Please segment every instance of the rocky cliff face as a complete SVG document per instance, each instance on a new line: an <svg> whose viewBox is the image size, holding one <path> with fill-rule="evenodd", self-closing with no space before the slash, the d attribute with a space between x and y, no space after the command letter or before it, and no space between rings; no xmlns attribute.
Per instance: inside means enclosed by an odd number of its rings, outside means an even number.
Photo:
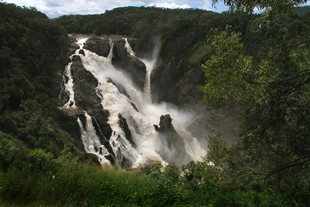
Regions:
<svg viewBox="0 0 310 207"><path fill-rule="evenodd" d="M111 46L111 41L113 44L113 54L112 63L115 68L121 71L130 78L137 87L142 91L145 84L146 68L145 64L133 55L130 54L125 46L125 41L122 37L114 36L110 38L90 38L85 45L84 48L93 52L101 56L107 57L109 54ZM133 38L129 38L128 43L129 41L136 48L138 44L138 40Z"/></svg>
<svg viewBox="0 0 310 207"><path fill-rule="evenodd" d="M102 153L112 164L116 163L122 165L129 163L132 164L130 157L126 157L120 148L116 150L114 148L114 141L110 140L113 132L108 122L110 114L109 111L102 107L101 102L103 97L98 96L96 89L98 85L98 80L94 77L92 73L85 69L79 55L73 55L67 62L72 62L70 66L74 87L74 101L77 108L70 108L66 111L75 119L79 118L85 130L87 129L87 119L86 112L91 118L93 127L95 128L96 134L110 155L106 155ZM90 38L84 46L84 48L96 53L101 56L109 57L108 56L113 46L113 57L112 62L115 68L121 71L132 80L137 87L142 91L145 84L146 68L145 64L133 55L129 53L125 45L125 41L122 37L104 38ZM127 141L135 148L136 144L132 137L132 133L129 128L128 123L129 122L134 126L135 120L130 116L128 121L119 113L117 124L123 131ZM123 86L113 82L112 78L107 80L115 86L116 86L120 93L130 98ZM61 98L64 104L69 101L69 96L65 91L61 91ZM128 39L135 47L136 50L139 44L138 44L136 39ZM78 53L85 56L85 51L81 48ZM63 79L64 83L68 82L69 78L65 75ZM122 145L120 136L115 139ZM135 127L134 127L137 134L139 134L139 127ZM96 153L102 154L101 153L100 149L95 149ZM72 54L78 47L72 47ZM134 109L138 112L138 108L132 103Z"/></svg>
<svg viewBox="0 0 310 207"><path fill-rule="evenodd" d="M161 51L157 59L156 64L151 75L151 80L152 98L154 102L169 102L181 107L186 110L191 112L195 118L186 128L203 146L207 146L207 137L219 131L227 140L230 145L238 140L239 124L237 117L238 108L217 108L209 105L202 101L202 94L200 87L205 83L205 79L201 69L201 63L198 62L194 63L187 61L186 58L180 59L174 57L170 58L165 57L165 53ZM79 117L85 128L87 119L81 110L85 110L90 117L101 143L103 144L110 154L107 158L112 164L115 160L120 160L117 164L123 164L131 161L122 155L120 150L118 151L111 147L110 139L112 131L108 121L110 115L109 111L102 108L101 99L96 92L98 81L92 74L84 68L79 55L75 55L72 57L71 72L73 77L74 83L75 102L78 109L70 113L75 117ZM132 79L138 89L142 91L145 84L146 68L144 64L134 55L130 54L125 46L127 41L120 37L112 37L110 38L90 38L83 47L102 56L108 57L113 46L113 53L112 64L119 70ZM173 127L170 115L165 115L160 118L159 127L155 127L159 134L159 144L156 149L163 159L170 163L176 163L180 166L191 161L191 156L186 153L185 144L183 140ZM124 135L133 148L137 146L132 137L133 133L141 135L138 125L130 115L127 119L120 113L118 116L118 125L124 133ZM134 51L138 54L139 48L142 48L140 40L127 38ZM120 93L130 98L123 86L119 85L108 79L107 82L114 84ZM63 92L62 97L63 102L66 103L70 98ZM143 57L151 57L152 52L146 52ZM85 51L79 50L80 55L84 55ZM138 108L132 103L135 110L139 112ZM68 81L68 77L65 77L64 82ZM128 125L132 126L130 130Z"/></svg>
<svg viewBox="0 0 310 207"><path fill-rule="evenodd" d="M216 132L219 132L226 140L230 144L237 142L239 140L238 136L241 120L238 119L238 115L241 109L236 106L232 108L226 107L220 108L212 106L202 101L203 97L201 86L205 85L206 80L202 71L201 66L206 60L208 54L200 56L196 54L185 55L185 54L177 56L175 52L174 53L165 51L169 44L169 48L174 46L172 43L164 43L161 48L155 67L152 72L151 77L151 82L152 98L153 102L158 103L163 101L172 103L187 110L192 112L196 118L188 127L188 129L194 137L201 138L199 141L206 146L208 135L212 135Z"/></svg>
<svg viewBox="0 0 310 207"><path fill-rule="evenodd" d="M109 111L102 108L101 103L101 99L97 96L96 91L96 87L98 86L98 82L96 78L88 71L84 67L79 56L75 55L72 58L71 72L74 82L74 91L76 104L79 109L75 115L79 117L85 127L86 120L84 114L79 110L84 110L92 117L92 121L96 131L101 132L97 134L102 144L103 144L110 154L114 156L112 149L108 141L112 133L112 131L109 124L107 123L109 115ZM106 158L112 163L114 163L114 161L110 155Z"/></svg>
<svg viewBox="0 0 310 207"><path fill-rule="evenodd" d="M177 133L172 124L172 119L169 114L165 114L167 115L162 115L160 118L159 127L155 125L155 129L159 132L160 136L159 135L160 143L164 143L157 149L162 158L168 162L170 164L175 164L177 163L179 168L181 168L183 164L186 164L191 161L191 157L186 153L185 144L183 140L178 133Z"/></svg>

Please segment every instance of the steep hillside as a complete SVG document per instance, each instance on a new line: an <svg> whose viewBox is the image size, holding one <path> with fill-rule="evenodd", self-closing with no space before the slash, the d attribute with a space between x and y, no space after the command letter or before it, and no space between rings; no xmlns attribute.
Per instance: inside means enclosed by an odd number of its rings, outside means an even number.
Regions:
<svg viewBox="0 0 310 207"><path fill-rule="evenodd" d="M74 119L68 116L57 108L59 103L58 96L60 89L62 78L62 73L68 52L69 44L69 39L64 28L48 19L45 14L39 12L35 9L22 8L12 4L0 3L0 63L1 67L0 90L0 132L1 148L8 148L8 150L1 153L1 157L5 157L0 161L5 163L10 150L14 150L18 151L10 157L11 162L20 155L25 153L30 149L40 148L52 153L57 157L65 154L70 151L77 156L82 155L83 147L80 141L78 125ZM23 144L17 144L17 140Z"/></svg>
<svg viewBox="0 0 310 207"><path fill-rule="evenodd" d="M309 185L310 153L309 128L310 119L309 102L310 77L309 66L309 15L274 18L256 15L224 13L220 14L196 9L167 9L151 7L136 7L118 8L100 15L70 15L51 20L34 8L19 7L0 2L0 206L203 206L307 206L310 201ZM112 166L103 169L99 164Z"/></svg>

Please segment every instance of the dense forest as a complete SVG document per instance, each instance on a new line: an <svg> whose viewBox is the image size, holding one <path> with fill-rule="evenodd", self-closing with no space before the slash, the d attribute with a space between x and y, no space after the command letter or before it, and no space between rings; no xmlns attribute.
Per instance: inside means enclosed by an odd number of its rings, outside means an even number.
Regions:
<svg viewBox="0 0 310 207"><path fill-rule="evenodd" d="M309 65L309 50L310 18L309 7L296 8L296 12L288 12L289 5L272 9L261 15L249 14L251 7L243 8L230 1L232 10L221 14L197 9L170 9L151 7L131 7L117 8L99 15L72 15L51 19L34 8L19 7L13 4L0 3L0 134L0 206L309 206L310 194L309 84L310 80ZM59 108L60 104L58 97L60 86L59 82L69 54L70 39L67 33L88 34L95 36L117 34L141 39L146 46L156 39L160 40L161 75L174 87L170 90L164 85L158 87L154 101L165 101L184 106L201 99L217 107L239 105L242 109L240 116L242 121L239 143L228 145L220 133L208 137L208 152L200 162L191 162L180 169L174 165L163 166L157 163L138 170L127 167L120 168L115 166L102 169L91 155L86 153L80 140L79 128L74 117L69 116ZM197 67L200 72L194 72Z"/></svg>

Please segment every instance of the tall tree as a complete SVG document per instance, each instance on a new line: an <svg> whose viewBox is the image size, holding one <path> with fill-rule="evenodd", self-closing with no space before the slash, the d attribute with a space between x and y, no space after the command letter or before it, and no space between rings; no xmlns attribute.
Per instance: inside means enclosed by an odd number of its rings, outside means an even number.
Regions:
<svg viewBox="0 0 310 207"><path fill-rule="evenodd" d="M306 19L302 20L297 20L292 24L288 24L272 32L268 38L268 51L259 63L254 64L253 58L244 54L241 33L231 32L228 28L221 32L214 30L210 33L209 39L212 52L212 58L205 63L203 70L207 79L207 83L203 88L204 100L212 104L221 105L238 103L243 109L242 115L243 120L241 133L242 141L240 150L244 153L243 159L247 159L251 165L255 164L260 174L266 178L275 177L280 181L285 170L287 176L291 176L290 172L296 173L310 168L310 140L309 136L310 126L310 113L309 109L310 103L310 60L309 28ZM256 6L270 8L271 12L274 8L270 1L252 1L246 5L246 1L224 1L235 11L242 9L252 9ZM257 23L261 22L255 35L265 35L264 31L270 27L269 22L257 20ZM301 1L281 1L282 5L276 5L278 9L291 4L301 3Z"/></svg>
<svg viewBox="0 0 310 207"><path fill-rule="evenodd" d="M253 13L254 9L256 8L260 10L264 10L271 15L278 15L282 12L286 13L287 14L291 12L294 6L297 6L302 4L307 3L307 0L255 0L220 0L220 1L224 1L224 4L228 6L232 12L242 12ZM217 2L218 4L219 0L212 0L213 4L212 3L213 7Z"/></svg>

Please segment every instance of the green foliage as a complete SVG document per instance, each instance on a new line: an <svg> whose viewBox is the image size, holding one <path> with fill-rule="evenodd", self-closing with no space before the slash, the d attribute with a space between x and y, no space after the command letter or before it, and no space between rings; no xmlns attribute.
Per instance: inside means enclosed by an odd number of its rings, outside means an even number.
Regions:
<svg viewBox="0 0 310 207"><path fill-rule="evenodd" d="M36 171L42 173L52 172L55 171L56 167L57 167L56 162L53 158L55 157L50 153L46 153L42 150L40 149L38 150L30 151L25 157L21 157L17 159L12 163L11 168L19 170L24 170L22 171L30 173L28 172Z"/></svg>
<svg viewBox="0 0 310 207"><path fill-rule="evenodd" d="M210 32L209 38L211 43L210 48L214 52L210 59L205 64L203 70L207 79L207 84L202 89L204 93L204 100L209 103L220 106L224 104L233 104L235 101L244 100L247 93L252 91L248 89L248 84L251 83L253 75L253 62L251 57L243 55L243 45L241 42L241 34L234 32L219 32L215 30Z"/></svg>
<svg viewBox="0 0 310 207"><path fill-rule="evenodd" d="M15 150L17 155L30 149L40 148L52 153L57 157L60 155L66 145L70 147L72 152L78 156L82 154L76 147L77 143L68 132L77 131L78 127L76 121L70 118L63 112L57 108L59 101L55 96L55 92L51 89L56 87L53 82L58 72L58 68L63 71L63 64L69 43L67 34L63 27L50 20L43 14L32 8L20 7L13 4L0 3L0 44L0 62L1 68L0 89L0 130L13 140L20 140L27 145L27 150L23 150L16 141L11 142L10 151ZM5 156L8 152L3 149L1 153ZM7 168L8 162L1 167Z"/></svg>
<svg viewBox="0 0 310 207"><path fill-rule="evenodd" d="M205 163L199 162L196 163L192 161L187 164L182 166L182 172L184 173L183 178L185 187L188 189L195 189L199 187L197 186L203 182L203 179L202 181L204 170L205 172L206 165Z"/></svg>
<svg viewBox="0 0 310 207"><path fill-rule="evenodd" d="M9 166L12 163L17 159L28 152L28 150L26 146L19 140L15 139L12 137L0 131L0 168L6 170Z"/></svg>
<svg viewBox="0 0 310 207"><path fill-rule="evenodd" d="M268 15L274 16L275 15L280 15L283 11L285 14L289 14L293 11L294 6L302 4L307 3L307 0L282 0L280 3L275 0L253 0L249 1L245 0L224 0L225 5L227 5L230 9L230 11L235 12L242 12L253 13L254 9L257 8L260 10L263 10L268 13ZM212 0L213 4L213 6L220 1L218 0Z"/></svg>
<svg viewBox="0 0 310 207"><path fill-rule="evenodd" d="M280 18L270 22L262 18L248 24L257 17L244 14L238 15L227 13L218 14L201 10L187 9L135 8L137 7L119 8L100 15L70 15L51 20L33 8L23 8L10 4L0 3L0 63L1 67L0 98L0 203L5 206L135 206L306 206L309 202L309 120L309 16L286 19ZM222 137L218 134L209 137L208 153L201 162L191 162L182 167L182 171L173 165L163 167L159 162L142 169L142 173L126 172L115 167L104 168L79 162L90 161L88 156L77 149L77 143L68 132L75 132L78 128L76 122L56 107L59 103L54 97L52 89L52 77L56 71L53 64L64 57L69 41L65 30L56 23L60 23L71 33L120 34L129 35L134 37L159 36L161 40L160 56L164 66L162 77L172 77L168 84L179 87L190 82L202 86L201 72L193 75L196 66L206 61L204 69L208 84L203 88L206 100L211 103L221 105L238 103L243 109L242 143L229 147L222 141ZM284 1L284 4L271 8L266 3L260 7L270 9L271 15L284 11L297 1ZM241 11L252 11L252 3L246 8L238 8L240 1L226 1L232 5L232 10ZM92 104L84 100L77 104L84 108ZM233 26L225 31L226 24ZM205 40L207 33L209 40Z"/></svg>
<svg viewBox="0 0 310 207"><path fill-rule="evenodd" d="M257 206L263 197L274 205L295 205L295 199L293 191L301 192L295 188L292 192L285 187L290 185L294 186L298 183L307 188L308 174L301 170L309 164L309 137L306 132L309 128L309 111L305 105L309 106L309 50L308 35L310 31L307 25L307 17L301 19L297 17L289 20L280 19L270 22L258 19L248 29L254 30L253 37L246 36L245 40L257 38L264 41L265 45L260 47L262 51L256 51L259 55L255 57L244 55L246 51L243 46L241 34L230 30L219 32L215 30L209 34L210 48L213 52L210 60L206 61L203 70L207 79L207 83L203 88L205 102L218 105L235 104L242 106L243 110L240 116L243 120L241 134L242 142L228 149L220 140L220 136L210 137L210 150L205 158L206 162L212 161L222 171L212 172L219 177L221 187L228 189L246 189L253 192L246 195L250 200L251 205ZM276 189L280 192L286 191L287 195L283 196L276 201L271 201L270 196L275 195L276 191L270 191L270 188ZM309 195L307 190L301 197ZM298 202L305 202L303 198ZM207 170L213 169L209 166Z"/></svg>
<svg viewBox="0 0 310 207"><path fill-rule="evenodd" d="M118 168L110 167L103 168L98 166L87 165L60 157L56 159L49 153L45 153L41 150L35 150L26 155L22 167L16 168L14 164L6 173L0 171L0 203L4 206L22 205L27 206L110 206L154 206L265 206L282 206L293 206L297 203L301 206L305 206L309 200L308 193L309 182L284 184L281 193L271 185L257 183L255 174L245 176L246 179L238 179L243 183L241 188L229 171L210 164L192 162L184 167L186 175L180 177L178 168L172 165L164 168L158 163L150 166L151 170L146 174L126 172ZM200 181L190 187L193 180ZM230 189L226 186L231 182Z"/></svg>
<svg viewBox="0 0 310 207"><path fill-rule="evenodd" d="M295 7L294 9L296 12L298 16L303 16L309 14L310 10L310 6L304 6L302 7Z"/></svg>

